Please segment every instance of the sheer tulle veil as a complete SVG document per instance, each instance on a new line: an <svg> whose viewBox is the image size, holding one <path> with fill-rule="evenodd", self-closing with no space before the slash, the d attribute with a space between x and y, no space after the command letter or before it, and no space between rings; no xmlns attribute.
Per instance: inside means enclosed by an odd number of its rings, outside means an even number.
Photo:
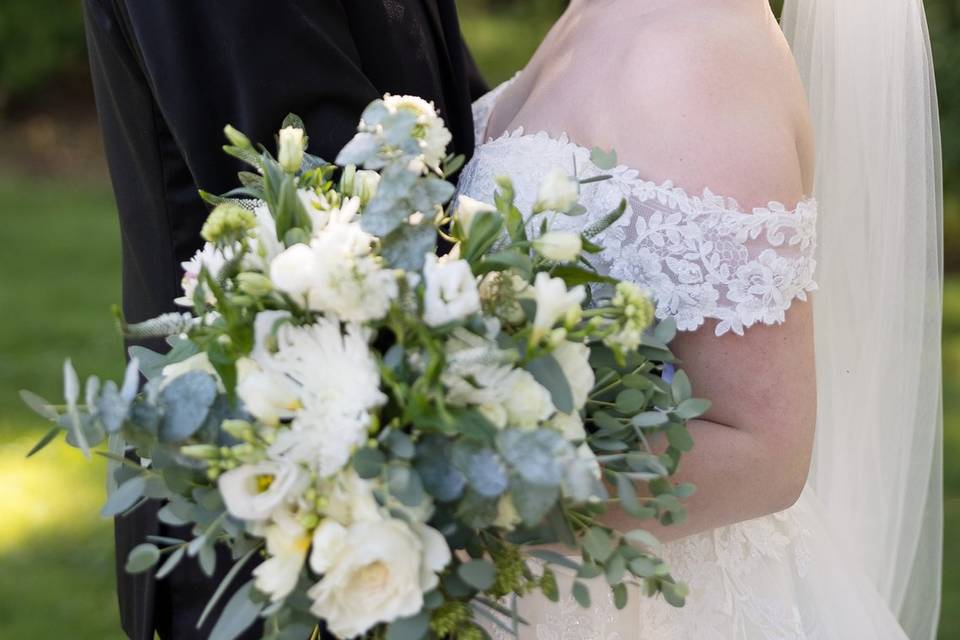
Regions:
<svg viewBox="0 0 960 640"><path fill-rule="evenodd" d="M942 433L940 340L942 295L942 202L938 114L929 38L922 0L787 0L782 21L808 92L816 133L817 165L815 193L820 203L818 278L820 288L815 297L816 352L820 409L811 484L826 507L828 522L847 553L859 561L912 640L932 639L936 633L939 604L942 527Z"/></svg>

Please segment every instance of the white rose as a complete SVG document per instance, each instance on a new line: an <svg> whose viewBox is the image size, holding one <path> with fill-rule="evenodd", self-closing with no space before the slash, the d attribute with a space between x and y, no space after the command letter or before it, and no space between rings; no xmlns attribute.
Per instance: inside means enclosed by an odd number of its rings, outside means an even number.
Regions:
<svg viewBox="0 0 960 640"><path fill-rule="evenodd" d="M181 361L167 365L161 371L163 378L161 388L167 386L173 379L177 377L193 371L202 371L209 374L215 378L221 387L220 379L206 352L200 352Z"/></svg>
<svg viewBox="0 0 960 640"><path fill-rule="evenodd" d="M349 525L357 522L381 520L383 516L380 507L373 493L373 485L370 481L360 478L352 468L347 468L329 480L329 488L324 492L327 497L327 502L324 508L324 514L343 525Z"/></svg>
<svg viewBox="0 0 960 640"><path fill-rule="evenodd" d="M584 407L589 394L595 383L595 373L589 362L590 350L585 344L565 340L558 344L554 349L552 354L558 362L571 389L573 398L574 408L578 410Z"/></svg>
<svg viewBox="0 0 960 640"><path fill-rule="evenodd" d="M266 526L263 535L266 541L267 559L253 570L256 588L263 593L269 595L271 602L277 602L290 594L295 588L304 565L311 539L309 534L298 521L295 515L281 508L274 515L274 521Z"/></svg>
<svg viewBox="0 0 960 640"><path fill-rule="evenodd" d="M458 199L455 217L458 221L465 237L469 235L469 230L474 219L478 214L486 212L496 212L497 210L495 206L474 199L468 196L460 195Z"/></svg>
<svg viewBox="0 0 960 640"><path fill-rule="evenodd" d="M534 321L533 339L536 341L551 330L558 321L568 313L579 308L586 294L584 287L580 284L568 291L565 282L559 278L551 278L546 272L539 272L535 278L533 295L537 306Z"/></svg>
<svg viewBox="0 0 960 640"><path fill-rule="evenodd" d="M289 499L293 498L304 489L308 481L308 477L298 465L282 461L264 461L256 464L245 464L224 473L218 478L218 486L227 509L232 516L244 520L266 520Z"/></svg>
<svg viewBox="0 0 960 640"><path fill-rule="evenodd" d="M301 128L287 127L280 130L279 135L279 140L278 161L284 170L290 173L295 173L300 169L304 154L304 132Z"/></svg>
<svg viewBox="0 0 960 640"><path fill-rule="evenodd" d="M263 424L274 426L278 425L281 419L291 418L300 404L297 388L290 380L281 374L263 369L253 359L241 358L237 362L238 381L236 391L247 410Z"/></svg>
<svg viewBox="0 0 960 640"><path fill-rule="evenodd" d="M522 428L534 428L551 416L555 410L549 391L537 382L529 372L518 369L512 372L507 383L508 395L504 404L510 426Z"/></svg>
<svg viewBox="0 0 960 640"><path fill-rule="evenodd" d="M306 303L309 291L316 281L316 258L312 248L304 244L295 244L284 251L274 258L270 267L270 277L276 287L289 295L299 302Z"/></svg>
<svg viewBox="0 0 960 640"><path fill-rule="evenodd" d="M326 562L314 566L311 553L311 567L324 569L322 579L307 592L313 603L310 612L326 621L331 632L342 638L353 638L366 632L378 624L413 615L422 609L424 592L435 588L438 582L437 574L449 563L451 556L445 540L437 531L421 525L414 528L399 519L388 519L380 521L361 522L345 528L335 523L317 528L322 538L313 542L326 549Z"/></svg>
<svg viewBox="0 0 960 640"><path fill-rule="evenodd" d="M579 235L572 232L552 231L544 234L533 242L534 249L545 258L558 262L572 262L580 255L582 248L582 242Z"/></svg>
<svg viewBox="0 0 960 640"><path fill-rule="evenodd" d="M439 326L455 320L460 320L480 311L480 300L476 282L468 263L462 260L456 260L440 262L434 254L428 252L424 268L425 291L424 298L424 321L431 326Z"/></svg>
<svg viewBox="0 0 960 640"><path fill-rule="evenodd" d="M579 184L577 180L570 176L562 168L556 167L549 173L541 184L534 208L535 212L549 210L565 212L570 210L577 202L579 198Z"/></svg>

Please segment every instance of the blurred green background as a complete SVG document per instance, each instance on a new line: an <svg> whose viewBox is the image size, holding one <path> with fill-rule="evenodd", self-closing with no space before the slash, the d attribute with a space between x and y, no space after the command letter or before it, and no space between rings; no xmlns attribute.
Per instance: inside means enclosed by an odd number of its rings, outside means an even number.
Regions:
<svg viewBox="0 0 960 640"><path fill-rule="evenodd" d="M113 588L112 526L96 516L104 494L102 464L89 464L73 449L55 445L28 462L23 456L45 427L20 405L15 390L26 387L54 399L58 394L58 373L63 355L70 354L81 372L117 377L122 359L121 343L114 334L108 306L119 300L119 240L112 196L103 160L87 72L79 4L73 0L4 0L0 6L0 639L71 637L77 640L120 638ZM943 128L946 210L947 278L944 331L947 521L942 640L960 640L960 274L960 93L960 0L926 0L935 53ZM565 0L459 0L465 34L490 84L506 79L524 64L553 19L565 7Z"/></svg>

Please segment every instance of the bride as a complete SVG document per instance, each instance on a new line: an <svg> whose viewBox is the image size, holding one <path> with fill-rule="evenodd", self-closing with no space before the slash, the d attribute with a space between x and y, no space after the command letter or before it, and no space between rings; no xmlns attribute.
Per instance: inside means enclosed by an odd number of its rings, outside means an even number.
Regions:
<svg viewBox="0 0 960 640"><path fill-rule="evenodd" d="M559 605L534 596L520 601L521 637L540 640L933 639L939 606L940 502L939 332L940 284L938 130L921 0L805 0L786 7L782 32L766 0L573 0L523 71L475 104L478 150L462 174L460 192L490 202L500 174L519 176L516 192L532 201L540 182L557 166L582 179L609 176L581 185L585 216L555 219L553 228L583 228L627 198L630 213L601 236L597 267L645 286L657 300L659 318L674 317L681 332L674 344L700 396L714 400L709 414L691 426L696 445L679 474L697 486L685 523L657 530L673 573L691 587L684 609L634 593L626 610L616 611L602 578L592 581L592 609L582 609L567 595L573 576L562 577ZM619 166L608 170L590 148L615 149ZM607 524L631 528L625 514ZM509 637L491 623L493 637Z"/></svg>

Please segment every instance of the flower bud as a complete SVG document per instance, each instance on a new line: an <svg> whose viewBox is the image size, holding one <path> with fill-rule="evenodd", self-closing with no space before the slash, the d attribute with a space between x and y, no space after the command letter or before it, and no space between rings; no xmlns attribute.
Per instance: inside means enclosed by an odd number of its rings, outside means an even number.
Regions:
<svg viewBox="0 0 960 640"><path fill-rule="evenodd" d="M220 458L220 452L218 447L208 444L196 444L194 445L185 445L180 448L180 452L185 456L201 460L208 460Z"/></svg>
<svg viewBox="0 0 960 640"><path fill-rule="evenodd" d="M469 229L476 215L485 212L494 212L498 209L492 205L474 199L464 195L459 195L455 216L465 237L469 235Z"/></svg>
<svg viewBox="0 0 960 640"><path fill-rule="evenodd" d="M247 149L252 147L251 140L241 132L230 125L227 125L224 129L225 135L231 144L234 146Z"/></svg>
<svg viewBox="0 0 960 640"><path fill-rule="evenodd" d="M579 196L579 184L577 180L569 175L559 167L552 170L545 178L540 187L537 200L534 206L534 213L549 210L567 212L577 203Z"/></svg>
<svg viewBox="0 0 960 640"><path fill-rule="evenodd" d="M353 195L356 174L357 170L355 165L349 164L342 171L340 182L340 191L346 195L349 196Z"/></svg>
<svg viewBox="0 0 960 640"><path fill-rule="evenodd" d="M249 295L255 297L261 297L267 295L273 289L273 285L269 278L260 273L252 272L244 272L237 275L237 282L240 290Z"/></svg>
<svg viewBox="0 0 960 640"><path fill-rule="evenodd" d="M379 173L369 170L361 170L356 173L354 181L353 195L359 197L361 206L366 205L376 194L381 177Z"/></svg>
<svg viewBox="0 0 960 640"><path fill-rule="evenodd" d="M223 421L221 425L221 429L232 436L240 440L249 442L255 438L255 434L252 425L248 422L244 420L229 419Z"/></svg>
<svg viewBox="0 0 960 640"><path fill-rule="evenodd" d="M547 259L558 262L570 262L575 261L582 251L582 241L578 234L560 231L552 231L544 234L533 242L534 249Z"/></svg>
<svg viewBox="0 0 960 640"><path fill-rule="evenodd" d="M234 241L256 227L257 223L255 215L250 211L234 203L228 202L217 205L210 213L201 230L201 235L203 239L214 244L226 244Z"/></svg>
<svg viewBox="0 0 960 640"><path fill-rule="evenodd" d="M300 169L304 154L304 133L303 129L292 127L287 127L279 131L279 141L278 160L282 168L289 173L295 173Z"/></svg>

